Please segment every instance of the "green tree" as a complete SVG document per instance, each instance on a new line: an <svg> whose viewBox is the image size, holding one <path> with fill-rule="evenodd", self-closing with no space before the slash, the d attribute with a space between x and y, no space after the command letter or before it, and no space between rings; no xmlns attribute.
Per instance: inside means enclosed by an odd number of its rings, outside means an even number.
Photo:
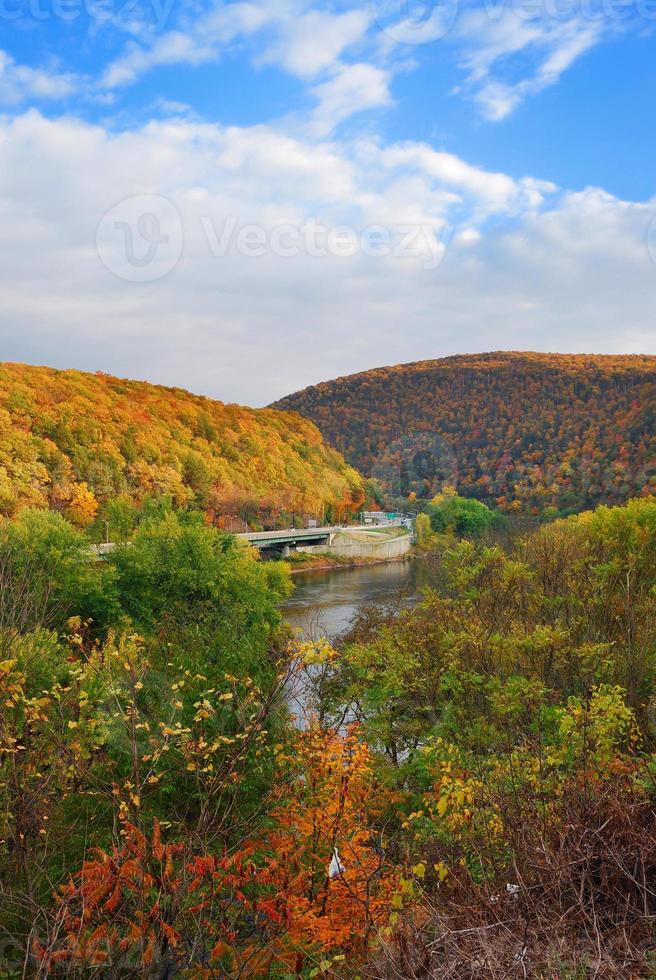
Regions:
<svg viewBox="0 0 656 980"><path fill-rule="evenodd" d="M267 650L272 645L281 622L278 605L292 591L288 568L282 564L258 562L249 548L239 545L233 537L205 524L201 515L172 512L142 522L130 543L119 547L109 556L109 563L114 570L121 607L139 629L148 634L165 631L184 656L198 661L199 669L209 658L236 667L243 665L255 676L268 666Z"/></svg>
<svg viewBox="0 0 656 980"><path fill-rule="evenodd" d="M416 518L415 533L417 543L420 548L426 548L431 546L435 539L432 532L431 521L428 515L424 513L420 513Z"/></svg>
<svg viewBox="0 0 656 980"><path fill-rule="evenodd" d="M107 521L109 538L110 542L124 542L129 539L138 522L139 512L128 494L122 494L108 502L104 512L104 517Z"/></svg>
<svg viewBox="0 0 656 980"><path fill-rule="evenodd" d="M77 616L84 620L92 620L100 629L116 621L120 613L115 590L113 569L95 560L87 537L56 512L37 509L26 509L12 520L3 522L0 528L0 555L13 575L25 577L29 570L30 578L45 597L50 621L55 628L61 628L68 617Z"/></svg>
<svg viewBox="0 0 656 980"><path fill-rule="evenodd" d="M142 522L131 542L117 548L108 559L114 570L120 606L145 639L144 654L152 668L151 678L143 691L153 716L161 718L166 710L161 678L175 676L179 684L177 721L189 728L201 715L206 741L236 738L245 721L264 711L268 717L265 734L247 750L253 763L240 787L241 815L257 805L266 789L268 768L254 764L265 746L285 739L287 716L284 697L278 686L280 651L279 632L281 624L280 603L291 591L289 568L282 563L260 562L251 548L238 544L235 538L205 524L200 514L172 512ZM183 809L195 808L194 782L177 778L165 787L171 802ZM231 699L226 703L218 699L227 686ZM251 696L255 689L260 693L254 702Z"/></svg>
<svg viewBox="0 0 656 980"><path fill-rule="evenodd" d="M503 526L504 522L503 516L492 510L480 501L454 495L436 499L428 505L427 509L432 529L438 533L452 533L460 537L479 537L488 531Z"/></svg>

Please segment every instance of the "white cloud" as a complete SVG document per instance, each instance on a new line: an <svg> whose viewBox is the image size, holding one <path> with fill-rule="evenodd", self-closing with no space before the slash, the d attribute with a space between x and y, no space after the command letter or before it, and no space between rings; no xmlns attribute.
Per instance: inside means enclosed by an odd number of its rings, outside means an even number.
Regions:
<svg viewBox="0 0 656 980"><path fill-rule="evenodd" d="M317 136L328 135L340 122L356 113L367 109L378 108L390 105L392 101L389 89L389 73L370 64L354 64L340 67L334 76L311 89L311 95L317 99L318 104L312 115L310 123L310 132Z"/></svg>
<svg viewBox="0 0 656 980"><path fill-rule="evenodd" d="M0 103L15 105L25 101L54 100L64 99L75 92L77 80L73 74L54 71L50 72L18 64L7 52L0 50Z"/></svg>
<svg viewBox="0 0 656 980"><path fill-rule="evenodd" d="M317 10L310 10L303 14L284 17L280 19L276 38L266 49L260 60L264 63L278 64L289 72L302 78L314 78L337 63L344 52L362 39L370 23L371 15L368 9L357 9L338 14L333 14Z"/></svg>
<svg viewBox="0 0 656 980"><path fill-rule="evenodd" d="M472 97L488 120L503 120L524 101L556 83L575 62L604 39L632 28L630 21L604 19L591 9L537 4L530 0L478 4L453 0L444 4L408 4L395 0L375 0L370 4L357 4L355 0L338 0L327 9L323 0L201 0L185 7L166 1L154 5L158 28L136 17L111 18L111 27L131 34L120 55L101 69L93 90L88 85L84 98L108 99L115 90L129 86L150 71L163 66L196 66L218 61L229 51L237 51L254 66L275 65L306 85L305 95L319 103L309 117L310 130L321 137L353 113L392 104L390 90L394 74L415 69L426 52L439 59L446 44L453 47L465 80L454 89ZM15 64L9 55L0 55L0 100L13 105L32 99L61 99L75 94L79 81L74 75ZM406 44L400 26L387 21L408 10L413 27ZM417 32L424 43L411 43Z"/></svg>
<svg viewBox="0 0 656 980"><path fill-rule="evenodd" d="M275 65L305 82L314 82L307 92L317 106L303 123L306 132L323 137L345 119L357 112L390 104L388 72L371 64L342 64L339 58L363 40L371 19L370 11L356 9L338 13L304 8L304 0L271 0L266 5L249 2L219 5L201 17L185 30L172 30L155 38L150 46L144 45L143 39L130 41L122 55L107 68L100 79L99 87L106 90L128 85L153 68L164 65L183 64L193 66L218 60L229 45L246 40L250 58L257 65Z"/></svg>
<svg viewBox="0 0 656 980"><path fill-rule="evenodd" d="M98 99L135 83L148 72L163 66L196 66L218 61L228 52L238 50L253 66L274 65L299 80L316 107L308 114L306 133L322 137L356 112L389 106L393 101L390 91L394 73L414 70L421 61L413 55L430 50L439 58L442 44L454 45L465 82L454 89L474 99L488 120L501 120L509 115L526 99L557 83L574 62L610 34L610 26L601 19L537 9L529 15L521 3L474 6L463 4L445 38L418 47L400 43L396 34L385 34L375 16L383 1L359 6L346 0L326 10L317 0L241 0L230 4L221 0L202 0L193 10L166 11L178 18L174 28L161 32L135 28L120 55L102 69L93 91ZM75 76L16 65L6 54L0 62L0 100L13 104L32 98L62 98L75 94ZM391 7L396 10L399 0L392 0ZM426 27L421 16L416 25Z"/></svg>
<svg viewBox="0 0 656 980"><path fill-rule="evenodd" d="M427 144L410 142L391 146L384 151L384 161L388 167L412 166L433 180L438 181L473 199L472 207L479 216L500 211L517 212L540 207L544 202L545 196L557 191L555 185L528 177L517 181L504 174L490 172L474 166L449 153L436 151Z"/></svg>
<svg viewBox="0 0 656 980"><path fill-rule="evenodd" d="M216 58L216 48L211 44L190 35L177 31L171 31L161 35L150 48L144 48L135 42L130 42L124 54L107 69L100 81L100 87L110 89L131 83L145 72L157 66L179 64L198 65Z"/></svg>
<svg viewBox="0 0 656 980"><path fill-rule="evenodd" d="M144 44L144 39L130 41L122 55L107 67L100 80L100 88L111 88L132 83L142 75L156 67L164 65L187 65L194 66L218 59L226 46L239 37L248 38L276 19L275 6L246 2L228 4L220 3L204 14L199 16L184 30L171 30L155 36L150 45Z"/></svg>
<svg viewBox="0 0 656 980"><path fill-rule="evenodd" d="M100 81L100 89L111 89L131 83L156 66L177 64L196 65L217 60L231 42L246 41L250 58L257 66L275 65L309 85L307 92L315 107L305 117L293 116L290 120L295 127L301 126L306 134L321 138L329 134L337 125L357 112L391 105L389 72L372 64L362 63L346 64L339 59L362 41L370 24L371 14L368 10L353 10L337 13L303 8L303 0L272 0L266 6L253 3L222 4L198 20L188 31L171 31L155 39L149 48L132 39L122 55L107 68Z"/></svg>
<svg viewBox="0 0 656 980"><path fill-rule="evenodd" d="M656 265L650 259L646 236L656 203L625 203L595 188L574 195L534 181L493 174L420 144L384 145L374 141L310 143L266 128L227 128L175 119L117 133L70 118L48 121L34 110L12 119L0 119L0 303L3 309L2 344L5 357L139 376L257 405L309 383L370 366L461 351L505 348L655 352ZM163 279L154 282L128 283L106 271L95 250L96 229L105 212L122 200L144 194L168 197L179 213L184 234L181 263ZM287 259L271 248L272 237L284 224L299 229L313 220L324 227L408 224L433 230L448 245L441 265L426 269L425 255L376 257L367 254L315 257L306 249ZM252 258L233 245L222 256L207 236L208 220L219 240L228 223L258 226L267 244L262 255Z"/></svg>
<svg viewBox="0 0 656 980"><path fill-rule="evenodd" d="M160 97L153 103L153 108L156 112L166 116L172 116L195 117L194 111L190 105L176 100L171 100Z"/></svg>
<svg viewBox="0 0 656 980"><path fill-rule="evenodd" d="M573 17L567 19L551 16L527 18L520 8L507 7L493 16L488 8L467 11L460 20L454 39L463 49L461 63L467 74L466 89L472 93L488 120L497 121L508 116L526 99L557 83L562 75L581 56L600 42L605 33L604 21Z"/></svg>
<svg viewBox="0 0 656 980"><path fill-rule="evenodd" d="M199 16L183 30L172 30L156 37L150 45L135 41L130 41L124 53L106 69L101 80L101 86L110 88L131 83L146 72L160 65L183 64L196 65L219 58L227 46L239 39L251 42L256 35L262 35L248 52L256 64L273 64L302 79L313 79L337 65L342 54L362 39L371 19L368 11L356 9L340 13L332 13L316 9L305 10L303 0L269 0L265 2L221 3Z"/></svg>
<svg viewBox="0 0 656 980"><path fill-rule="evenodd" d="M276 0L269 0L269 3L253 2L219 3L209 12L200 18L199 31L215 38L223 43L231 40L240 35L247 36L255 33L278 16Z"/></svg>

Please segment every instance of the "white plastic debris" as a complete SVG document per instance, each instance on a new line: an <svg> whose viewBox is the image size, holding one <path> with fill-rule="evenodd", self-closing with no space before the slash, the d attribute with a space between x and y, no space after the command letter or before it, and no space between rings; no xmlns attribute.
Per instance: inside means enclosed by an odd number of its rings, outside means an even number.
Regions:
<svg viewBox="0 0 656 980"><path fill-rule="evenodd" d="M519 885L511 883L507 883L506 888L508 893L510 897L515 898L518 896L520 890Z"/></svg>
<svg viewBox="0 0 656 980"><path fill-rule="evenodd" d="M341 875L345 870L340 858L337 848L333 850L332 858L328 870L328 876L331 880Z"/></svg>

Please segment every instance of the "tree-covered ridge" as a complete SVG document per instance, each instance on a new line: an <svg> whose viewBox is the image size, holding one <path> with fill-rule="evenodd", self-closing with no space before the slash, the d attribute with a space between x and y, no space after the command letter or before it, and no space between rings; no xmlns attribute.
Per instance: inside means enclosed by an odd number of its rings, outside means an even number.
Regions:
<svg viewBox="0 0 656 980"><path fill-rule="evenodd" d="M237 512L250 500L259 508L322 515L324 508L338 512L355 507L362 499L361 480L334 449L327 447L313 423L270 409L256 410L218 402L183 391L104 375L7 363L0 365L0 514L9 515L25 506L48 506L66 513L74 522L84 525L95 517L100 506L124 493L137 503L149 495L169 495L177 506L198 506L216 517Z"/></svg>
<svg viewBox="0 0 656 980"><path fill-rule="evenodd" d="M551 507L563 511L580 509L602 503L618 503L636 495L653 493L656 488L656 357L567 355L508 352L460 356L377 369L315 386L280 400L275 407L296 411L315 422L329 442L365 474L377 476L391 488L431 498L445 483L456 484L459 492L506 508L538 512Z"/></svg>

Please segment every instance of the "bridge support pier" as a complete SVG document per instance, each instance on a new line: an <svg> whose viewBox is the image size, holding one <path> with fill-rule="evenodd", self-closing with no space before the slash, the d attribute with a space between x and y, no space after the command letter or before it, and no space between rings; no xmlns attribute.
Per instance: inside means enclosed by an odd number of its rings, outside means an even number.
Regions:
<svg viewBox="0 0 656 980"><path fill-rule="evenodd" d="M288 545L284 545L282 549L282 557L284 558L288 558L290 554L290 546Z"/></svg>

